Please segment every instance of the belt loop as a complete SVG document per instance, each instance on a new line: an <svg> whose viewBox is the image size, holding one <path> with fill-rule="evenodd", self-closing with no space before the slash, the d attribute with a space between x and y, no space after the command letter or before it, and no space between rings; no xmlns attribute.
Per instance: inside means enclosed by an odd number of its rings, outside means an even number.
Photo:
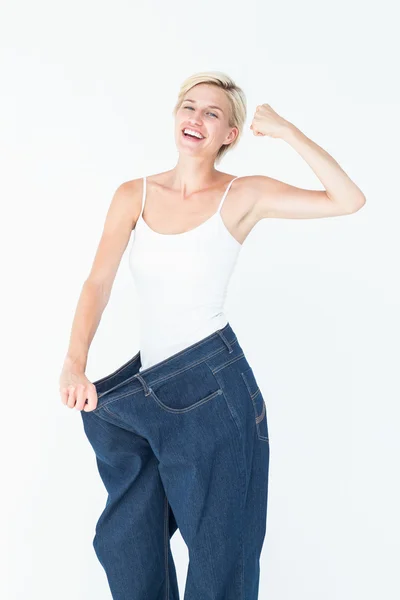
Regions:
<svg viewBox="0 0 400 600"><path fill-rule="evenodd" d="M222 330L217 330L217 332L220 336L223 342L224 342L228 349L229 353L232 353L233 351L233 349L229 342L221 331Z"/></svg>
<svg viewBox="0 0 400 600"><path fill-rule="evenodd" d="M146 396L150 395L151 391L151 389L147 384L143 377L138 373L133 377L137 377L140 382L141 382L144 389L145 395Z"/></svg>

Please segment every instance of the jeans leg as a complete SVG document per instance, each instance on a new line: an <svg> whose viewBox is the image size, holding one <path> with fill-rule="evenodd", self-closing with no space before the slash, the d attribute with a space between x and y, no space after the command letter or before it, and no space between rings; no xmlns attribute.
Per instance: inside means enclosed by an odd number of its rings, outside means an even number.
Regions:
<svg viewBox="0 0 400 600"><path fill-rule="evenodd" d="M268 429L262 395L249 364L238 348L230 354L220 353L205 363L193 361L192 367L173 376L153 381L148 399L153 403L152 422L162 433L162 443L155 442L154 446L160 461L159 472L180 531L189 551L189 561L184 600L258 600L260 568L259 561L266 529L269 455Z"/></svg>
<svg viewBox="0 0 400 600"><path fill-rule="evenodd" d="M175 518L167 499L158 469L158 462L147 440L115 422L110 422L111 417L107 414L104 419L103 409L94 413L81 411L85 433L95 453L98 470L108 494L106 505L97 522L93 545L97 556L106 573L113 600L179 600L176 573L170 547L170 539L177 528Z"/></svg>

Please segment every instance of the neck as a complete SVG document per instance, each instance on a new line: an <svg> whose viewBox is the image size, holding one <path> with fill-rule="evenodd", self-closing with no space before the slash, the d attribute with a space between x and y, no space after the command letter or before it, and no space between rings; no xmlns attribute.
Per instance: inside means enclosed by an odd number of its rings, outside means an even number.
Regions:
<svg viewBox="0 0 400 600"><path fill-rule="evenodd" d="M187 197L194 192L211 187L220 179L220 171L216 170L213 163L208 159L200 157L193 157L184 155L179 157L178 163L170 172L170 187L180 191L183 197Z"/></svg>

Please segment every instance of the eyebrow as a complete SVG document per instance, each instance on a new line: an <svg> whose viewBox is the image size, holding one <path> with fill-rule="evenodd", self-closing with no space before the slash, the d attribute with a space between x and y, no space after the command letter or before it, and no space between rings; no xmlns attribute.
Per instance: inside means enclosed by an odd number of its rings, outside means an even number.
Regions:
<svg viewBox="0 0 400 600"><path fill-rule="evenodd" d="M223 113L224 111L219 107L215 105L208 105L208 108L211 108L216 109ZM197 101L190 99L186 98L183 102L185 102L186 101L195 103Z"/></svg>

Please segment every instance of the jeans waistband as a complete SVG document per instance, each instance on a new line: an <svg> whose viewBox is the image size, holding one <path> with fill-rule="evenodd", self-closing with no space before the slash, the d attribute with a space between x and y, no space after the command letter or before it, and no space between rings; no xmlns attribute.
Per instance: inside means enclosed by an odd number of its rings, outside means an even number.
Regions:
<svg viewBox="0 0 400 600"><path fill-rule="evenodd" d="M132 377L139 380L143 386L146 393L150 393L149 390L151 383L187 369L210 356L224 349L231 353L233 350L232 345L238 340L229 322L221 329L217 330L209 335L167 358L152 366L137 373ZM139 351L135 357L139 361Z"/></svg>

